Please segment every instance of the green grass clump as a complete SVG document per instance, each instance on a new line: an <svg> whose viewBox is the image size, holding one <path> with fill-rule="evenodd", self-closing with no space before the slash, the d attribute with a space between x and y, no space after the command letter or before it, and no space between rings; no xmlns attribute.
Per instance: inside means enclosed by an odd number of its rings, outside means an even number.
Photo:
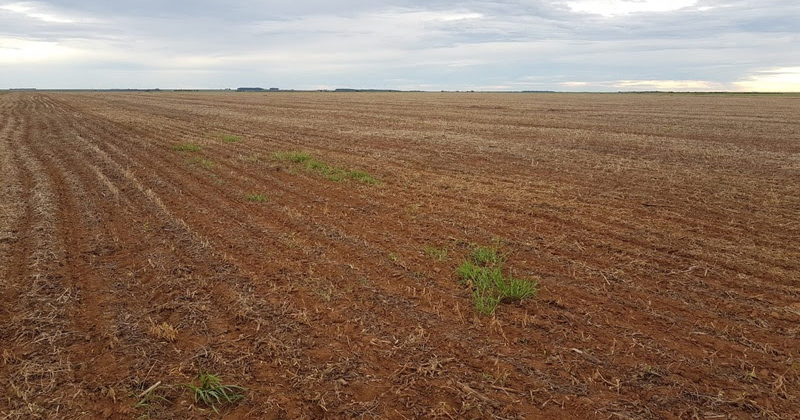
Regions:
<svg viewBox="0 0 800 420"><path fill-rule="evenodd" d="M347 171L347 177L355 181L367 184L377 184L378 180L367 173L362 171Z"/></svg>
<svg viewBox="0 0 800 420"><path fill-rule="evenodd" d="M213 168L214 164L215 163L211 160L206 158L198 157L194 157L188 160L190 164L198 165L206 169L210 169Z"/></svg>
<svg viewBox="0 0 800 420"><path fill-rule="evenodd" d="M303 152L278 152L273 155L276 160L298 164L302 164L305 169L318 174L331 181L339 182L347 180L351 180L367 184L378 184L380 181L364 171L350 170L330 165L314 158L309 153Z"/></svg>
<svg viewBox="0 0 800 420"><path fill-rule="evenodd" d="M196 404L201 402L210 407L218 414L216 404L222 404L235 403L244 399L244 393L248 390L243 387L235 385L223 385L220 376L201 371L192 383L184 384L193 394L194 400Z"/></svg>
<svg viewBox="0 0 800 420"><path fill-rule="evenodd" d="M266 195L262 194L250 194L246 196L247 200L252 202L263 203L268 201L269 199Z"/></svg>
<svg viewBox="0 0 800 420"><path fill-rule="evenodd" d="M198 145L190 143L184 143L182 144L173 145L171 149L175 151L186 152L198 152L202 150L202 147Z"/></svg>
<svg viewBox="0 0 800 420"><path fill-rule="evenodd" d="M137 396L137 402L134 406L134 409L143 410L144 414L138 418L150 418L150 416L159 410L162 409L165 404L169 404L170 402L158 387L161 382L157 382L154 386ZM130 396L136 396L134 394Z"/></svg>
<svg viewBox="0 0 800 420"><path fill-rule="evenodd" d="M243 139L242 138L241 136L224 134L220 136L220 139L225 143L234 143L239 142Z"/></svg>
<svg viewBox="0 0 800 420"><path fill-rule="evenodd" d="M275 159L282 161L286 161L294 163L303 163L313 159L310 154L303 152L278 152L274 154Z"/></svg>
<svg viewBox="0 0 800 420"><path fill-rule="evenodd" d="M493 247L480 246L476 246L471 250L470 259L477 264L482 265L499 265L503 263L505 259L504 256L499 254L497 248Z"/></svg>
<svg viewBox="0 0 800 420"><path fill-rule="evenodd" d="M485 315L492 315L500 303L506 303L518 301L534 296L537 292L537 281L503 276L502 269L505 259L495 248L485 247L473 247L469 257L456 270L456 274L462 282L473 290L473 301L477 311Z"/></svg>
<svg viewBox="0 0 800 420"><path fill-rule="evenodd" d="M445 261L447 258L448 251L446 247L439 248L432 246L426 246L422 249L425 255L437 261Z"/></svg>

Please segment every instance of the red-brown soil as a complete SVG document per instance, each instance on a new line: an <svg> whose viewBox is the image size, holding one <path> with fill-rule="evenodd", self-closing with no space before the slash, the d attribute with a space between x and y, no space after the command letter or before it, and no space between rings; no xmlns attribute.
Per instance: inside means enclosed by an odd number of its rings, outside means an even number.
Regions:
<svg viewBox="0 0 800 420"><path fill-rule="evenodd" d="M798 418L800 399L800 96L475 94L193 93L72 93L16 92L0 95L0 385L1 418L203 418L215 415L182 387L202 369L248 389L246 401L218 407L227 418ZM493 318L478 314L454 272L472 244L499 244L513 276L540 279L539 295L522 303L501 305ZM378 185L333 181L272 155L284 151L304 151L329 164L367 172L383 181ZM148 406L136 407L139 393L160 381ZM424 254L428 246L448 249L444 262ZM200 151L175 151L172 146L190 143L203 147ZM248 201L250 193L268 196L267 202ZM241 136L240 142L222 142L221 135Z"/></svg>

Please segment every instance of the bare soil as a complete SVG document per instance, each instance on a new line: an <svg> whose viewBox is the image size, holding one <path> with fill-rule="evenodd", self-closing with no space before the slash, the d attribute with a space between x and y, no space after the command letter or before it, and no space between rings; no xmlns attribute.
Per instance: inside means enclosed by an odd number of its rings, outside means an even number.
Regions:
<svg viewBox="0 0 800 420"><path fill-rule="evenodd" d="M0 96L0 418L204 418L217 415L184 388L202 369L248 389L244 402L216 406L226 418L642 418L797 419L800 405L800 96L792 95L313 93L81 93L15 92ZM474 244L500 246L510 275L539 280L539 295L522 303L501 304L494 316L481 316L454 271ZM375 185L349 180L337 182L273 154L300 150L332 166L365 172L382 181ZM426 246L448 250L443 261L425 254ZM173 150L182 143L198 145L199 151ZM161 382L144 402L142 392Z"/></svg>

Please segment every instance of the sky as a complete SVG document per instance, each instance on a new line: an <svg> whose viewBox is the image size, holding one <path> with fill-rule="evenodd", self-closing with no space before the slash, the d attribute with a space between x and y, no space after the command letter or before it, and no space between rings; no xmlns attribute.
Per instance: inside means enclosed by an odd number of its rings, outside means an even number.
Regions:
<svg viewBox="0 0 800 420"><path fill-rule="evenodd" d="M411 90L702 91L800 91L800 2L796 0L574 0L556 1L536 0L468 1L434 0L296 0L292 1L204 0L70 0L24 2L0 0L0 88L233 88L244 86L290 89L375 88Z"/></svg>

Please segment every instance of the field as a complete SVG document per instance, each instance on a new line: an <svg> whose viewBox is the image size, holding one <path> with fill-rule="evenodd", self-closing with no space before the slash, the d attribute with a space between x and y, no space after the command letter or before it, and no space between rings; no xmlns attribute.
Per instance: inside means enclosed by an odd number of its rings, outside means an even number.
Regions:
<svg viewBox="0 0 800 420"><path fill-rule="evenodd" d="M605 418L794 419L800 406L800 95L767 95L368 93L122 93L12 92L0 96L0 374L0 418L205 418L218 412L228 418ZM503 276L537 283L535 296L478 309L479 288L456 272L478 249L498 257ZM196 398L200 373L217 375L234 398L209 405Z"/></svg>

